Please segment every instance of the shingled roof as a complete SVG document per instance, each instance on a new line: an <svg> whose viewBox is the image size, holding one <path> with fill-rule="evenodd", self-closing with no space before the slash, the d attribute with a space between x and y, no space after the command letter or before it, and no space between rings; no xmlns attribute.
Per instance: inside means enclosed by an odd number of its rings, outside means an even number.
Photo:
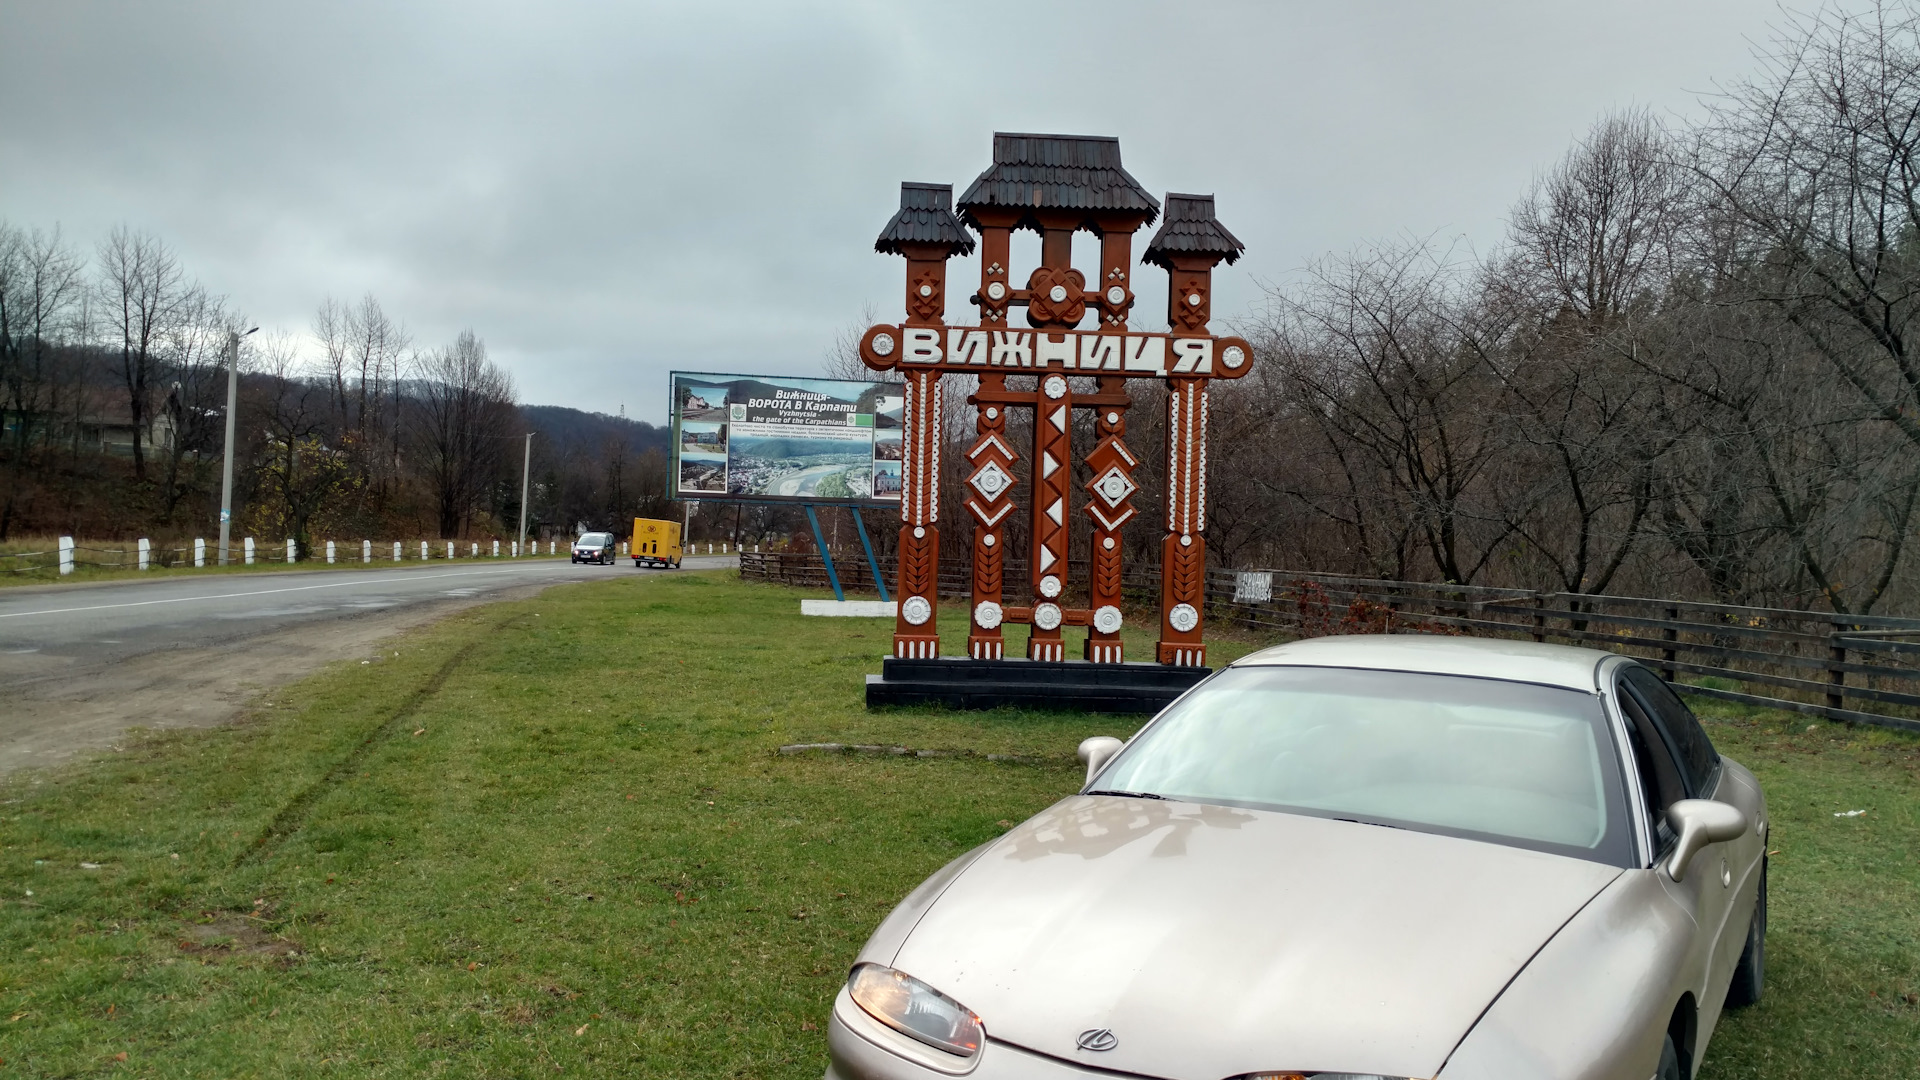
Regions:
<svg viewBox="0 0 1920 1080"><path fill-rule="evenodd" d="M975 208L1000 207L1054 209L1119 210L1144 212L1147 225L1154 222L1160 203L1123 168L1117 137L994 133L993 166L980 175L958 201L962 218L969 224L979 226L971 211Z"/></svg>
<svg viewBox="0 0 1920 1080"><path fill-rule="evenodd" d="M952 211L952 185L903 182L901 186L901 208L889 221L875 243L875 251L888 254L905 254L902 245L911 243L946 244L951 254L968 254L974 249L975 242Z"/></svg>
<svg viewBox="0 0 1920 1080"><path fill-rule="evenodd" d="M1214 196L1168 193L1166 197L1166 219L1144 250L1141 261L1170 269L1169 257L1177 255L1217 255L1229 264L1234 263L1246 246L1215 219Z"/></svg>

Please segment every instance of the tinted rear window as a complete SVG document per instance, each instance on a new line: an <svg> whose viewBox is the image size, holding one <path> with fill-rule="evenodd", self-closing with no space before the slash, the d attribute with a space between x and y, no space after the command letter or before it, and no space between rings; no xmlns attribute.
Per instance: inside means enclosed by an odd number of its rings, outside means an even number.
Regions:
<svg viewBox="0 0 1920 1080"><path fill-rule="evenodd" d="M1652 672L1637 666L1628 666L1624 673L1625 680L1652 711L1656 720L1669 737L1675 759L1684 774L1688 792L1695 797L1706 797L1719 764L1719 756L1697 719L1665 682Z"/></svg>

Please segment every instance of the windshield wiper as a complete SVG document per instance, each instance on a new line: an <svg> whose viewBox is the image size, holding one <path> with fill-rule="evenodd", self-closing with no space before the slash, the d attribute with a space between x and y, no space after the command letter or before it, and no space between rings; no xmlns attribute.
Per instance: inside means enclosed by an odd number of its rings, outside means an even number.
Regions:
<svg viewBox="0 0 1920 1080"><path fill-rule="evenodd" d="M1097 789L1083 793L1089 795L1101 795L1160 800L1165 800L1165 796L1147 792L1140 792L1110 789Z"/></svg>
<svg viewBox="0 0 1920 1080"><path fill-rule="evenodd" d="M1394 829L1404 829L1404 826L1390 824L1383 822L1347 817L1334 817L1329 820Z"/></svg>

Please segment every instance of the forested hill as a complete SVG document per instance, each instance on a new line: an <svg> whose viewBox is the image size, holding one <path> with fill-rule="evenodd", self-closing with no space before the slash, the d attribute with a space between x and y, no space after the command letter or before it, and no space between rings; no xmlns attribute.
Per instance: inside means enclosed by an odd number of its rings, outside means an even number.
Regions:
<svg viewBox="0 0 1920 1080"><path fill-rule="evenodd" d="M521 405L520 411L550 453L563 458L575 453L597 455L613 444L624 443L632 454L637 456L651 449L667 451L670 435L667 428L618 416L559 406Z"/></svg>

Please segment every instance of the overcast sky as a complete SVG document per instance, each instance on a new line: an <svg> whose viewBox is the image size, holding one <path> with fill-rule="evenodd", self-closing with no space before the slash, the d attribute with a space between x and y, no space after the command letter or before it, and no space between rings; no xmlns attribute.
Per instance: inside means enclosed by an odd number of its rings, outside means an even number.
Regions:
<svg viewBox="0 0 1920 1080"><path fill-rule="evenodd" d="M1698 114L1701 96L1757 70L1752 53L1787 16L1761 0L1168 3L641 3L403 4L0 0L0 220L61 229L88 250L117 222L162 236L200 280L264 326L304 333L320 300L373 294L427 346L471 327L515 377L522 399L660 419L670 368L813 374L834 337L870 306L885 320L901 318L902 260L871 251L904 179L965 185L989 164L993 130L1117 135L1129 170L1149 191L1215 192L1219 216L1248 246L1243 261L1216 274L1216 322L1253 312L1262 287L1322 256L1382 236L1439 234L1483 251L1498 242L1511 202L1601 114L1640 105L1672 120ZM950 317L970 323L975 263L956 264ZM1163 326L1164 282L1143 274L1138 325ZM1020 277L1038 251L1016 246Z"/></svg>

